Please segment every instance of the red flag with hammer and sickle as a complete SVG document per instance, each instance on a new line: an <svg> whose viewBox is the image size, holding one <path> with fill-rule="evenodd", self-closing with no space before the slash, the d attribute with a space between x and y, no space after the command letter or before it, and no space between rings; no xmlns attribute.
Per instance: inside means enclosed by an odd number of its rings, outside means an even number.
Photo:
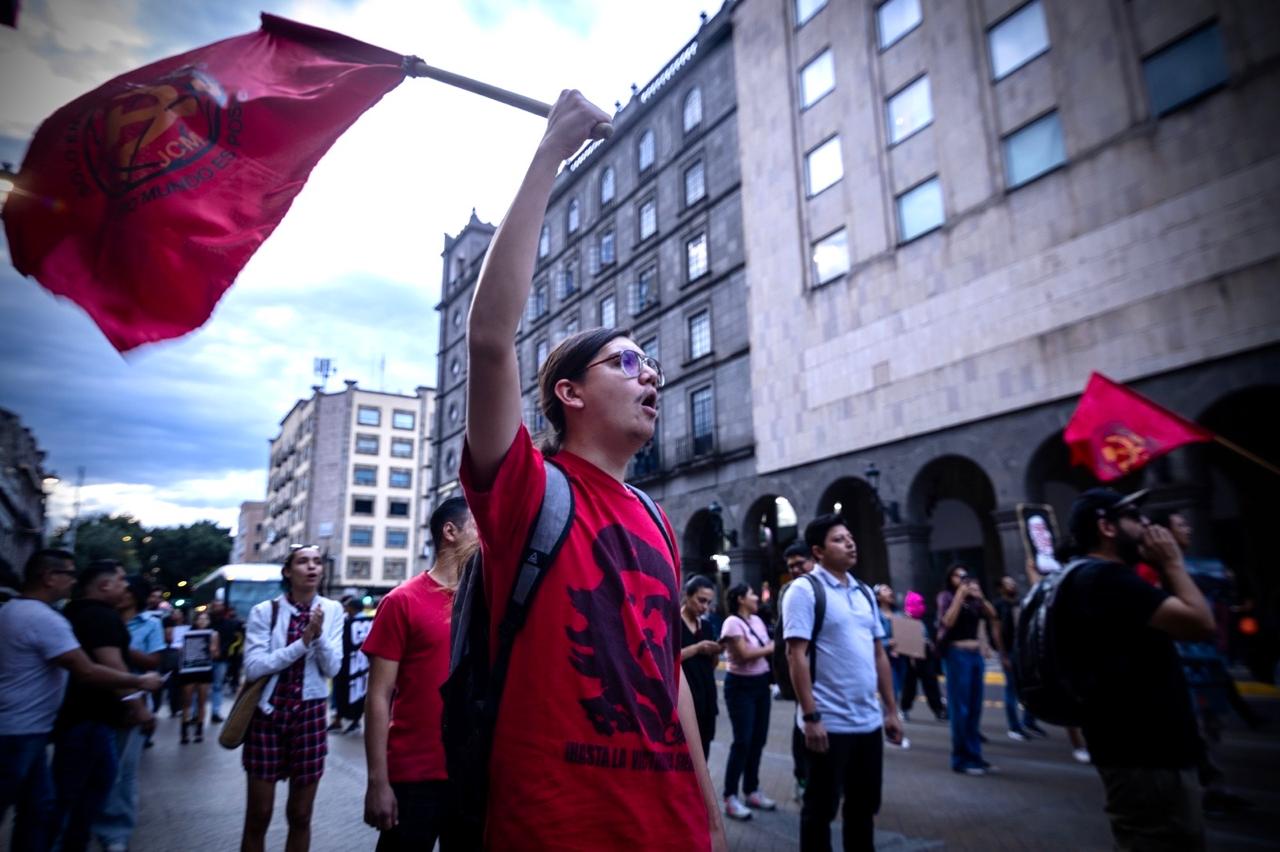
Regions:
<svg viewBox="0 0 1280 852"><path fill-rule="evenodd" d="M1155 458L1186 444L1214 440L1214 434L1199 425L1165 409L1139 394L1095 372L1091 376L1076 410L1064 431L1064 439L1070 448L1073 463L1087 466L1100 481L1112 481L1140 468Z"/></svg>
<svg viewBox="0 0 1280 852"><path fill-rule="evenodd" d="M263 14L261 29L160 61L118 77L59 109L38 128L3 212L10 253L17 270L82 307L119 351L145 343L177 337L202 326L245 264L283 218L317 162L346 128L405 78L405 57L337 34Z"/></svg>

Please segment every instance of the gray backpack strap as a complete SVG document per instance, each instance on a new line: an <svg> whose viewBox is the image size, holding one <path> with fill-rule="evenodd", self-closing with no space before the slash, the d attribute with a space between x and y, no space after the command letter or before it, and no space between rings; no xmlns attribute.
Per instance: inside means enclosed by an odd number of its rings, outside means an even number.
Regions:
<svg viewBox="0 0 1280 852"><path fill-rule="evenodd" d="M669 534L661 512L656 503L645 491L631 484L625 485L642 503L663 537L678 575L680 571L675 547Z"/></svg>

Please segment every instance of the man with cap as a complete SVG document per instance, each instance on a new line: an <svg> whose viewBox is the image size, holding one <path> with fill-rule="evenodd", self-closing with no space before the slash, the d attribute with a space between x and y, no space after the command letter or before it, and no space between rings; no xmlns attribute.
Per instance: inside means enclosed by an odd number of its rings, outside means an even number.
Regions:
<svg viewBox="0 0 1280 852"><path fill-rule="evenodd" d="M1209 605L1188 574L1179 548L1169 530L1151 523L1138 507L1146 492L1123 495L1111 489L1097 488L1083 492L1071 507L1069 529L1083 561L1073 566L1054 607L1060 649L1070 649L1070 667L1086 681L1083 734L1106 791L1106 810L1118 849L1204 848L1204 826L1195 767L1201 744L1174 640L1197 640L1212 635L1214 621ZM1162 589L1140 580L1133 567L1141 560L1161 573Z"/></svg>

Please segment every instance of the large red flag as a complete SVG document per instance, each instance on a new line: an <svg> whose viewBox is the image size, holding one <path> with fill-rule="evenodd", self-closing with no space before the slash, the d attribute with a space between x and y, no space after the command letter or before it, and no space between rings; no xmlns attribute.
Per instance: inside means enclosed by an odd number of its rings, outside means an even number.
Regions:
<svg viewBox="0 0 1280 852"><path fill-rule="evenodd" d="M1091 376L1077 408L1064 431L1064 439L1070 448L1073 463L1088 466L1100 481L1111 481L1140 468L1155 458L1188 443L1212 441L1215 435L1201 426L1161 407L1137 393L1095 372Z"/></svg>
<svg viewBox="0 0 1280 852"><path fill-rule="evenodd" d="M337 34L263 14L261 29L166 59L120 76L59 109L37 131L3 212L10 253L17 270L82 306L118 350L179 336L201 326L250 257L280 222L313 168L333 142L365 111L405 78L405 57Z"/></svg>

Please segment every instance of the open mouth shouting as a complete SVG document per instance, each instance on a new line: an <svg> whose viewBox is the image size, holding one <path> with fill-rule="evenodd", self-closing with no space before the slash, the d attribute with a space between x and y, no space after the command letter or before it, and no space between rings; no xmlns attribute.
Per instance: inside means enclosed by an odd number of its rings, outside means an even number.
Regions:
<svg viewBox="0 0 1280 852"><path fill-rule="evenodd" d="M651 387L645 390L640 396L639 401L642 408L645 412L655 417L658 415L658 391Z"/></svg>

